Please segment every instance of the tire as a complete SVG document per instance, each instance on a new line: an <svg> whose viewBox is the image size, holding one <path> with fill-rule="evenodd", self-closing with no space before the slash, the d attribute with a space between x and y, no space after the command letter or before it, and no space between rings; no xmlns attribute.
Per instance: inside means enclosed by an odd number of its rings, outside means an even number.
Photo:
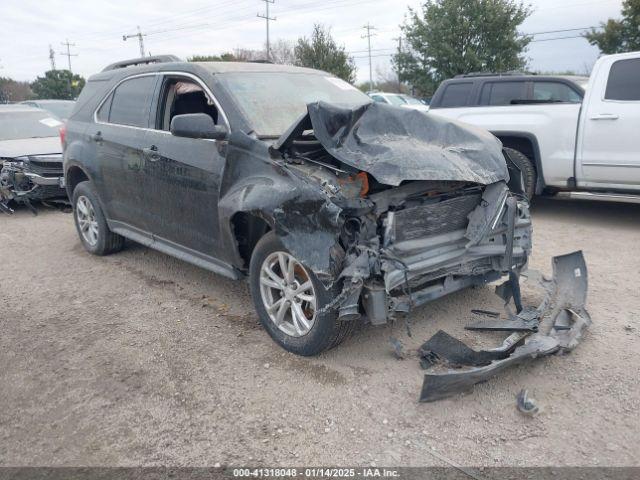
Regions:
<svg viewBox="0 0 640 480"><path fill-rule="evenodd" d="M314 273L298 262L282 244L274 232L268 232L257 244L253 252L250 264L250 287L254 305L262 325L276 343L289 352L303 356L313 356L338 345L353 332L357 321L339 321L337 311L333 308L322 311L340 292L339 285L327 290ZM309 280L313 289L305 289L300 296L315 298L315 310L307 300L299 303L299 309L293 306L293 302L300 302L300 298L296 297L291 300L292 290L280 289L266 285L262 279L270 280L264 269L274 265L270 273L282 274L280 258L285 258L286 265L293 261L292 274L295 278L294 285L306 285ZM274 298L285 303L283 320L279 327L266 309ZM295 322L293 315L294 310L305 315L307 322L312 316L308 332L300 322ZM295 332L297 323L304 333ZM289 280L280 277L283 286ZM271 315L277 318L277 311L272 311ZM290 305L287 312L286 302ZM281 291L284 296L279 297Z"/></svg>
<svg viewBox="0 0 640 480"><path fill-rule="evenodd" d="M520 151L510 148L505 147L504 149L508 154L510 159L519 167L522 173L526 195L529 201L532 199L535 193L535 189L537 180L537 174L533 162Z"/></svg>
<svg viewBox="0 0 640 480"><path fill-rule="evenodd" d="M73 192L72 204L74 220L79 237L85 249L92 254L100 256L107 255L119 251L123 248L125 239L121 236L110 231L109 229L96 192L90 181L85 181L78 184Z"/></svg>

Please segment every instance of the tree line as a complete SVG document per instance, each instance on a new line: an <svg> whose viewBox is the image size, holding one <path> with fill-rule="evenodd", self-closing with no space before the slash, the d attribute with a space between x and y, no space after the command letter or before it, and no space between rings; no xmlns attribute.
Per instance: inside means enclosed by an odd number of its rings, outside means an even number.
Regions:
<svg viewBox="0 0 640 480"><path fill-rule="evenodd" d="M519 28L533 10L520 0L426 0L419 9L409 9L405 22L401 25L402 39L391 59L393 74L378 71L379 83L372 85L366 83L358 86L366 92L375 88L396 91L411 89L418 96L430 96L441 81L459 74L475 72L498 72L525 70L527 66L526 49L532 38L519 32ZM295 42L278 40L271 44L268 53L264 50L237 49L218 55L198 55L190 57L188 61L270 61L274 63L302 66L327 71L351 83L355 83L357 71L353 57L333 38L330 28L316 23L309 37L301 37ZM24 100L30 98L52 98L75 99L84 85L85 79L66 70L50 70L30 84L0 77L0 102ZM620 19L609 19L582 36L606 54L640 50L640 0L624 0Z"/></svg>

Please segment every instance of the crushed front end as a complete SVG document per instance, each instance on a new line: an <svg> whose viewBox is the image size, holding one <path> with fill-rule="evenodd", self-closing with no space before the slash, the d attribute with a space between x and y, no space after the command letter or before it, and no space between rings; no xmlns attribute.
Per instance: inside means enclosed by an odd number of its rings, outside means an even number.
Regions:
<svg viewBox="0 0 640 480"><path fill-rule="evenodd" d="M66 192L64 188L64 182L62 160L61 154L50 154L48 155L32 155L28 156L2 159L0 166L0 211L11 213L10 202L21 203L33 209L31 202L36 201L53 201L66 199Z"/></svg>
<svg viewBox="0 0 640 480"><path fill-rule="evenodd" d="M375 206L371 220L375 225L376 237L366 238L358 237L350 249L346 263L353 265L366 265L370 268L348 269L349 277L345 279L345 289L354 284L361 285L361 305L367 318L374 324L384 323L398 312L406 313L412 308L461 289L494 281L513 271L517 273L526 265L531 249L531 224L527 201L510 191L504 181L485 186L422 182L409 183L407 187L387 190L370 197ZM374 225L359 231L374 231Z"/></svg>
<svg viewBox="0 0 640 480"><path fill-rule="evenodd" d="M521 174L503 151L499 141L487 132L412 111L375 104L349 109L320 103L308 105L308 115L299 120L271 149L273 157L284 158L287 170L307 183L320 188L328 200L314 215L327 211L327 222L317 222L314 237L334 239L309 251L308 247L312 224L302 227L304 220L299 208L302 198L280 209L275 228L285 245L327 282L342 281L342 292L331 305L343 321L364 317L374 324L381 324L410 309L457 290L494 281L506 275L518 275L531 252L531 224L527 200L522 193ZM328 257L332 263L318 261Z"/></svg>

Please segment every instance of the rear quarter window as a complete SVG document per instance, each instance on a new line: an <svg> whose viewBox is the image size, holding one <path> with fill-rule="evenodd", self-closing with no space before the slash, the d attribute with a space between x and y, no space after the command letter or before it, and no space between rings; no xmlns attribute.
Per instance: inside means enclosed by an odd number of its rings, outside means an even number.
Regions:
<svg viewBox="0 0 640 480"><path fill-rule="evenodd" d="M473 84L472 82L461 82L459 83L453 83L446 85L441 98L439 107L444 108L461 107L467 105L472 90Z"/></svg>
<svg viewBox="0 0 640 480"><path fill-rule="evenodd" d="M609 100L628 101L640 101L640 58L632 59L619 60L613 63L610 70L605 93L605 99Z"/></svg>

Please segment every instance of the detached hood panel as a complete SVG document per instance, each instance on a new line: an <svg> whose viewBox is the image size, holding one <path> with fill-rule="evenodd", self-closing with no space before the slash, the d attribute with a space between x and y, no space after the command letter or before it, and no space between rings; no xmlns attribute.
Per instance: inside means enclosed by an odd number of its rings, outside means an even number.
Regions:
<svg viewBox="0 0 640 480"><path fill-rule="evenodd" d="M299 119L273 147L283 150L305 129L312 128L315 136L329 153L342 162L370 174L380 183L395 186L407 180L467 181L482 184L489 184L509 178L501 144L494 136L484 130L418 111L377 103L370 103L354 109L319 102L307 105L308 113Z"/></svg>

